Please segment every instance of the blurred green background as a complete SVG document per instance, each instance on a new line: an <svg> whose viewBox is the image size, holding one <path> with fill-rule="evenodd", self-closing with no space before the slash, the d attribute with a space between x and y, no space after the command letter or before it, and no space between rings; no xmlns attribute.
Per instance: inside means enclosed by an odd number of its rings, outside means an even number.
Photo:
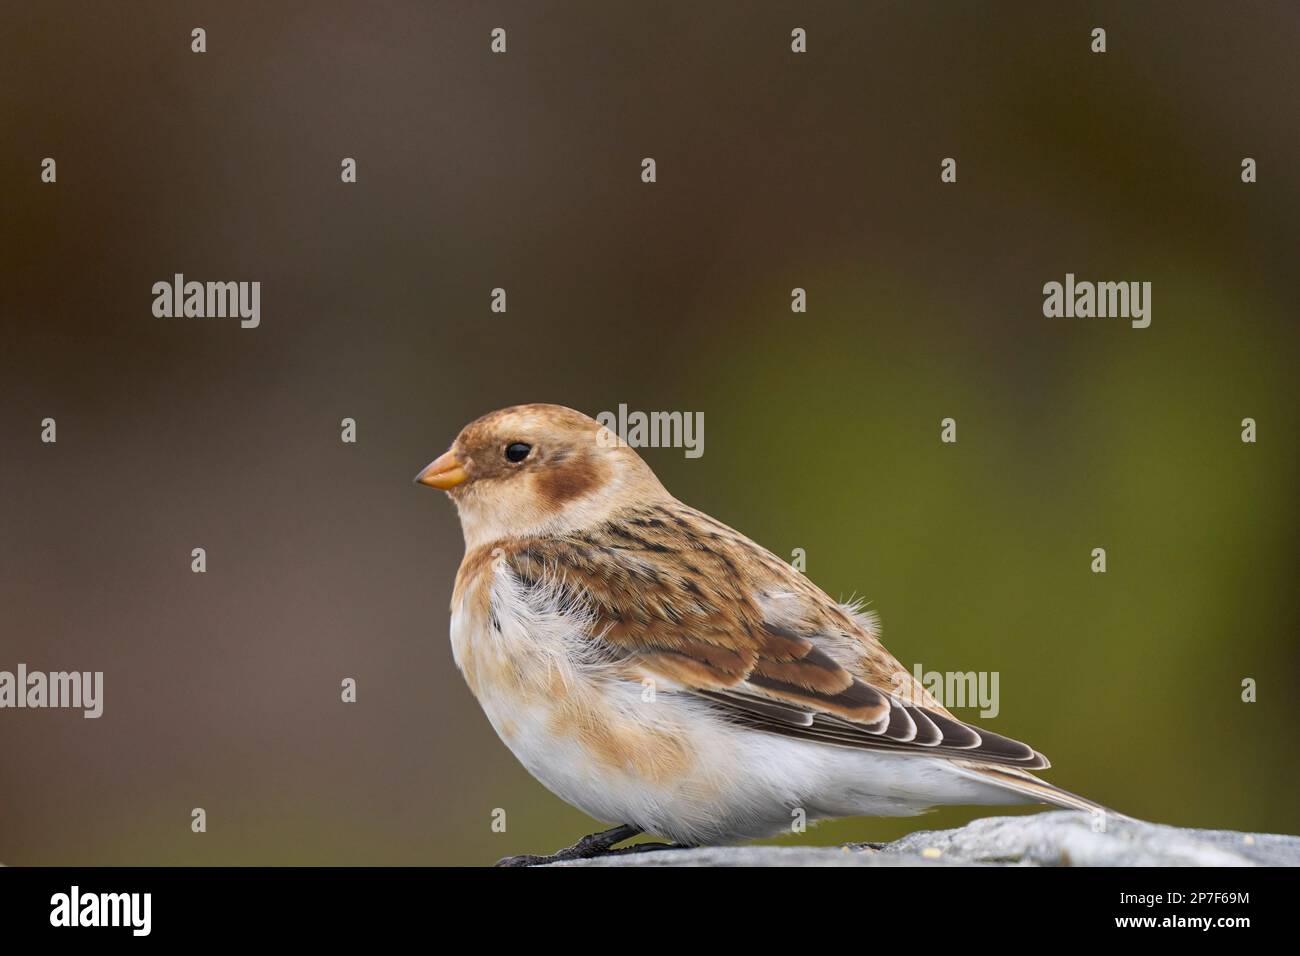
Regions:
<svg viewBox="0 0 1300 956"><path fill-rule="evenodd" d="M1046 778L1133 815L1176 825L1298 832L1298 648L1297 252L1300 247L1300 15L1293 4L1124 4L790 3L6 4L0 38L3 365L0 369L0 668L104 670L105 715L0 710L0 860L10 864L482 864L511 853L549 851L597 827L532 780L495 737L450 660L446 610L462 544L451 505L409 481L475 415L519 401L705 413L705 455L646 451L668 489L783 555L805 548L808 575L832 595L868 597L899 660L929 669L999 671L1002 710L990 727L1031 742L1055 762ZM153 318L151 285L177 271L192 279L262 281L262 324ZM1152 281L1153 323L1042 317L1042 285L1069 272L1082 279ZM945 809L922 818L825 823L800 841L878 840L973 819L979 809ZM509 53L489 54L489 30L506 27ZM1109 53L1088 52L1092 27L1107 28ZM190 573L190 548L207 548L208 574ZM358 420L358 444L338 441L343 416ZM808 289L808 315L789 312L794 286ZM43 417L58 419L58 444L39 443ZM58 159L58 184L38 181L43 157ZM939 161L957 158L958 183L940 184ZM339 182L342 157L358 159L359 182ZM1109 573L1089 572L1092 548L1107 548ZM1259 183L1240 182L1242 157L1259 161ZM206 808L208 833L190 833L190 808ZM488 311L495 286L508 289L509 313ZM809 53L789 52L793 27L808 30ZM958 444L938 442L945 416L958 420ZM190 53L192 27L207 29L208 53ZM658 160L658 183L639 182L644 156ZM338 702L345 676L359 683L356 705ZM1239 441L1245 416L1258 420L1258 444ZM1258 703L1241 702L1242 679L1258 680ZM507 833L491 831L493 809L507 810Z"/></svg>

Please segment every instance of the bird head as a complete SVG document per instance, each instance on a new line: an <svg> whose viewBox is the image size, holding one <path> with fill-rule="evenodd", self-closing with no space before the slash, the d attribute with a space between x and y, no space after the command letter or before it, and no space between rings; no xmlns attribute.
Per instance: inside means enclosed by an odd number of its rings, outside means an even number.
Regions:
<svg viewBox="0 0 1300 956"><path fill-rule="evenodd" d="M624 507L669 496L640 456L597 421L575 410L558 405L530 404L509 407L487 414L464 427L449 449L418 473L415 482L446 491L457 506L468 548L499 539L560 533L572 529L590 527Z"/></svg>

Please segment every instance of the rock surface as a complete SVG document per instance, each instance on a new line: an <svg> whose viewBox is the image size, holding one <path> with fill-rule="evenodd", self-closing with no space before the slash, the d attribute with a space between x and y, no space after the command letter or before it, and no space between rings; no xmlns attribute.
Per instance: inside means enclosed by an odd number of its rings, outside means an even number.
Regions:
<svg viewBox="0 0 1300 956"><path fill-rule="evenodd" d="M919 866L936 865L1119 866L1300 866L1300 837L1218 830L1185 829L1117 817L1097 818L1082 812L1058 811L1025 816L983 818L958 829L916 832L889 844L874 846L849 844L841 847L747 846L654 851L551 864L555 866Z"/></svg>

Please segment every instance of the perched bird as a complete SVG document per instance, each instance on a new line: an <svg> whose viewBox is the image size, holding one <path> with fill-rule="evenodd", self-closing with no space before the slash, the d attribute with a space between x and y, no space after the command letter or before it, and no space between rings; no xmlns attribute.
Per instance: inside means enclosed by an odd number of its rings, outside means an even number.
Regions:
<svg viewBox="0 0 1300 956"><path fill-rule="evenodd" d="M793 821L864 815L909 815L937 805L1041 803L1102 812L1100 805L1046 783L1028 772L1049 766L1045 757L1021 742L958 721L880 643L877 619L854 606L837 603L798 571L740 533L671 496L638 454L592 418L561 405L531 404L495 411L465 426L448 451L421 471L415 481L448 492L459 512L466 549L452 592L450 631L454 660L498 735L526 768L552 792L594 818L621 825L581 841L549 859L594 855L644 831L686 845L718 844L790 832Z"/></svg>

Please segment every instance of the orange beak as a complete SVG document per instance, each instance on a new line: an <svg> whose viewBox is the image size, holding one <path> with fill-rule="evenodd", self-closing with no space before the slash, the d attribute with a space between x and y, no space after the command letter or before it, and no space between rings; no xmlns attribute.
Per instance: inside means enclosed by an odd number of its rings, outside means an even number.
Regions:
<svg viewBox="0 0 1300 956"><path fill-rule="evenodd" d="M449 490L467 480L468 476L463 466L449 450L424 468L415 478L415 482L443 490Z"/></svg>

